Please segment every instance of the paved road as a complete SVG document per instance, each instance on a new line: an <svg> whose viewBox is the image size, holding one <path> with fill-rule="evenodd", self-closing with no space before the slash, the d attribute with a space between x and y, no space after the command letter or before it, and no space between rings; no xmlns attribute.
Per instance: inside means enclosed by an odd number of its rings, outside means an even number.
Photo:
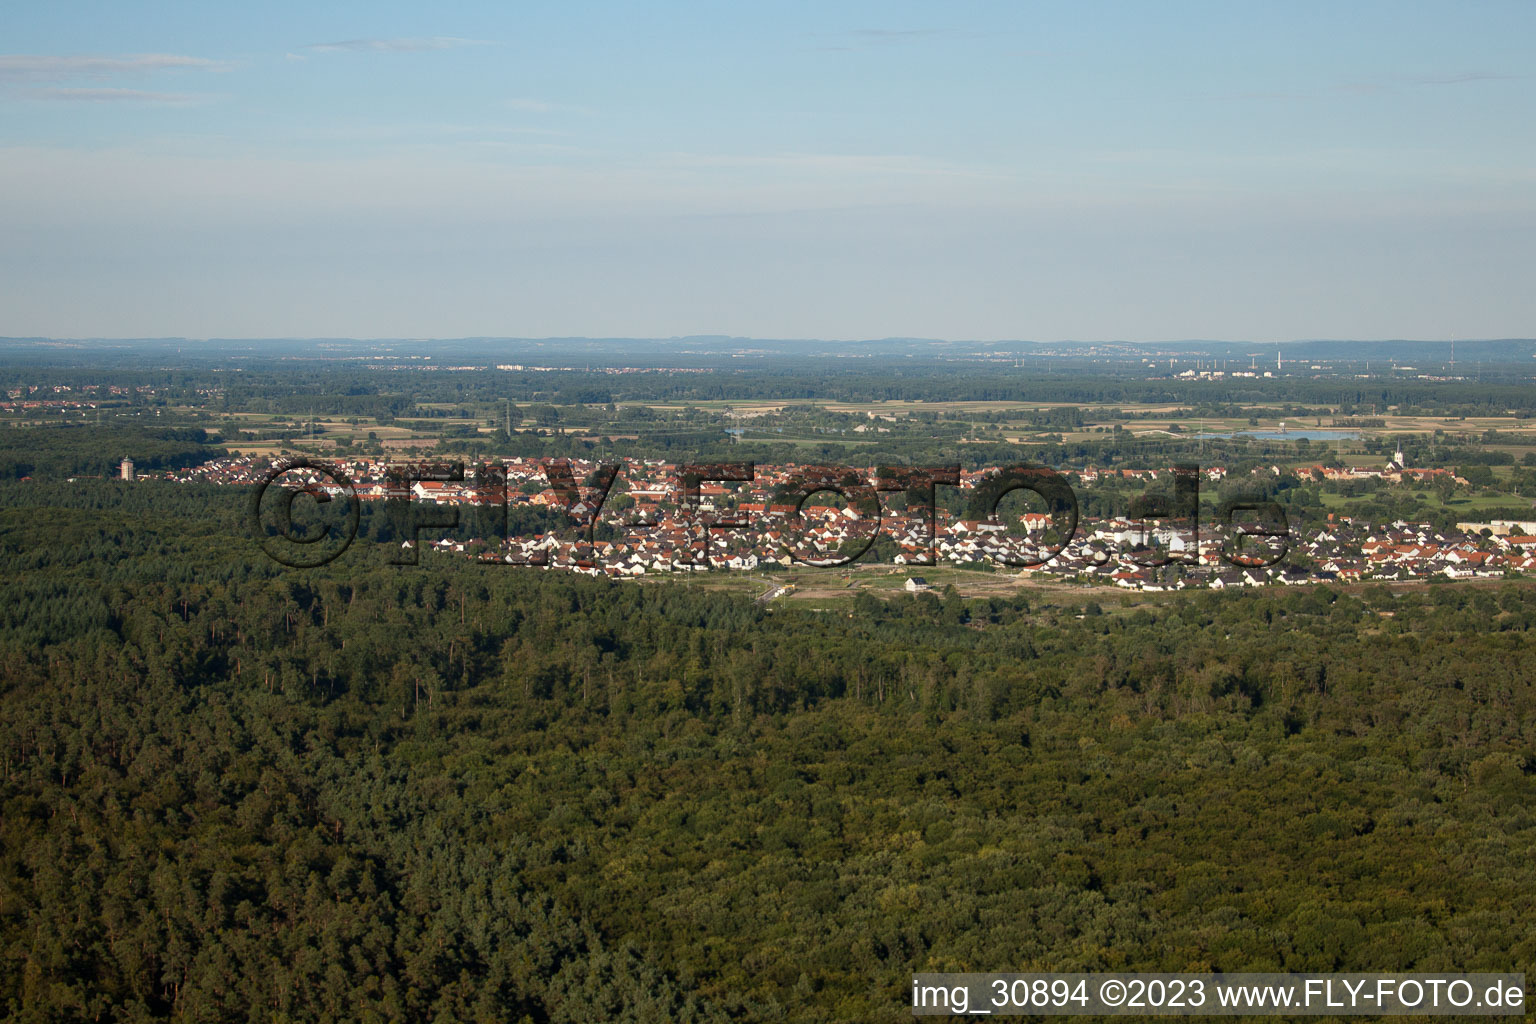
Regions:
<svg viewBox="0 0 1536 1024"><path fill-rule="evenodd" d="M781 584L775 586L757 598L757 602L761 604L765 604L782 595L790 589L789 584Z"/></svg>

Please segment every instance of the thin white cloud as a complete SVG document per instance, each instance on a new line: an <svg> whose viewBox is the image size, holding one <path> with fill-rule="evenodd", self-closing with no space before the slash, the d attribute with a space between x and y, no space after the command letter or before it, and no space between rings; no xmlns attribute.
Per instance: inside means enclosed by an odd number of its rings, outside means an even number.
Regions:
<svg viewBox="0 0 1536 1024"><path fill-rule="evenodd" d="M314 221L366 223L379 216L485 224L489 220L563 216L644 216L761 213L801 209L921 203L950 207L983 204L990 210L1026 191L1013 181L909 157L801 154L729 155L670 153L628 160L607 153L479 139L470 148L455 140L436 147L416 141L393 150L352 147L333 157L287 159L144 152L131 147L86 152L64 147L0 147L0 222L20 215L79 223L130 224L163 216L187 223L232 217L251 225ZM30 197L23 207L11 202L18 196Z"/></svg>
<svg viewBox="0 0 1536 1024"><path fill-rule="evenodd" d="M913 42L926 38L953 35L948 29L898 29L862 28L836 33L813 33L811 38L828 40L812 49L820 51L848 51L870 47Z"/></svg>
<svg viewBox="0 0 1536 1024"><path fill-rule="evenodd" d="M292 137L308 141L334 141L381 143L393 143L436 139L476 141L476 137L487 139L507 136L568 137L570 133L562 130L486 123L454 123L404 121L385 124L367 124L328 125L310 130L297 130Z"/></svg>
<svg viewBox="0 0 1536 1024"><path fill-rule="evenodd" d="M167 105L189 105L209 100L213 97L203 94L161 92L120 88L75 88L56 87L30 90L23 94L32 99L67 102L110 103L119 102Z"/></svg>
<svg viewBox="0 0 1536 1024"><path fill-rule="evenodd" d="M224 70L229 66L225 62L204 58L171 54L142 54L115 56L2 54L0 58L0 81L54 81L75 78L104 78L127 74L139 74L170 70Z"/></svg>
<svg viewBox="0 0 1536 1024"><path fill-rule="evenodd" d="M895 154L841 154L785 152L766 154L734 154L678 153L663 157L663 162L674 162L683 166L730 169L737 168L755 168L787 173L796 173L840 177L891 176L1009 180L1014 176L988 168L973 167L942 160Z"/></svg>
<svg viewBox="0 0 1536 1024"><path fill-rule="evenodd" d="M387 39L371 38L344 40L310 45L307 49L318 52L419 52L444 50L467 46L487 45L489 41L445 36L425 37L393 38Z"/></svg>
<svg viewBox="0 0 1536 1024"><path fill-rule="evenodd" d="M1394 76L1382 78L1341 83L1336 87L1338 91L1365 94L1385 92L1405 86L1440 86L1523 79L1530 76L1495 72L1476 71L1456 73L1434 73Z"/></svg>
<svg viewBox="0 0 1536 1024"><path fill-rule="evenodd" d="M585 115L593 113L590 108L573 104L556 102L526 97L516 97L502 101L502 105L508 109L524 113L534 113L538 114L560 112Z"/></svg>
<svg viewBox="0 0 1536 1024"><path fill-rule="evenodd" d="M1473 82L1507 80L1522 78L1529 76L1487 72L1469 72L1455 74L1411 76L1408 80L1413 85L1445 85L1469 83Z"/></svg>
<svg viewBox="0 0 1536 1024"><path fill-rule="evenodd" d="M948 30L938 29L907 29L899 30L872 28L852 30L848 35L867 40L885 42L898 41L920 37L944 34Z"/></svg>

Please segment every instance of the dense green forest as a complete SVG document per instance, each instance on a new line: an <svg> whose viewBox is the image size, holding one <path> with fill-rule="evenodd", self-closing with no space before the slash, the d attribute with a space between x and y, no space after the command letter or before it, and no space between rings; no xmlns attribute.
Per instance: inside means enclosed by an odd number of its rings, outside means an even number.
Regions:
<svg viewBox="0 0 1536 1024"><path fill-rule="evenodd" d="M1536 587L1521 584L1174 594L1131 607L1097 593L964 601L953 593L859 599L837 614L761 605L673 582L619 583L423 556L421 566L391 567L350 556L320 570L286 570L264 558L244 530L244 494L230 487L0 482L2 697L0 708L0 1006L9 1020L412 1020L471 1021L904 1020L913 970L1531 970L1536 954L1529 909L1536 862Z"/></svg>
<svg viewBox="0 0 1536 1024"><path fill-rule="evenodd" d="M227 453L224 449L210 443L206 430L198 427L149 428L114 423L108 430L81 424L45 430L0 430L0 480L11 480L36 475L53 478L76 476L115 476L124 457L132 457L139 472L192 467Z"/></svg>

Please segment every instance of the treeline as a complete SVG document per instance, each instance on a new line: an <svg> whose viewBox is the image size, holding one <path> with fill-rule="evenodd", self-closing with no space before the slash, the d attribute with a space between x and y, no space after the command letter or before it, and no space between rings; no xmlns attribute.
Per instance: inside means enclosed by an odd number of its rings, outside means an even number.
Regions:
<svg viewBox="0 0 1536 1024"><path fill-rule="evenodd" d="M138 472L187 468L228 453L210 442L204 429L193 427L143 428L114 424L106 427L84 424L8 430L0 429L0 480L14 480L26 477L112 476L117 474L123 457L131 458Z"/></svg>
<svg viewBox="0 0 1536 1024"><path fill-rule="evenodd" d="M1480 380L1427 380L1399 375L1361 381L1353 376L1292 376L1212 380L1150 379L1139 361L1117 366L1068 360L1030 361L1022 365L921 358L864 362L833 358L718 358L695 372L658 368L619 374L581 370L447 370L401 365L389 369L361 367L353 360L269 363L256 359L233 375L225 368L190 363L173 369L145 364L141 371L78 365L18 364L0 369L0 382L7 386L100 384L151 385L159 401L203 402L217 392L210 408L340 416L402 416L413 403L546 403L562 407L632 402L786 401L1031 402L1073 405L1176 405L1198 411L1291 404L1294 414L1310 415L1319 410L1343 417L1379 417L1391 410L1410 415L1528 417L1536 413L1536 396L1522 367L1488 370Z"/></svg>

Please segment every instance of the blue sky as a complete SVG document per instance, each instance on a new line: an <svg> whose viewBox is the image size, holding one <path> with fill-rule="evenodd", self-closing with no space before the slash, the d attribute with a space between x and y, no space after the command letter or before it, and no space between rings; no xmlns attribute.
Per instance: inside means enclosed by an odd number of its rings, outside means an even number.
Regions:
<svg viewBox="0 0 1536 1024"><path fill-rule="evenodd" d="M0 48L0 336L661 336L700 334L827 338L1112 339L1468 338L1536 335L1536 73L1530 70L1536 6L1529 3L1165 3L394 4L39 4L9 9Z"/></svg>

